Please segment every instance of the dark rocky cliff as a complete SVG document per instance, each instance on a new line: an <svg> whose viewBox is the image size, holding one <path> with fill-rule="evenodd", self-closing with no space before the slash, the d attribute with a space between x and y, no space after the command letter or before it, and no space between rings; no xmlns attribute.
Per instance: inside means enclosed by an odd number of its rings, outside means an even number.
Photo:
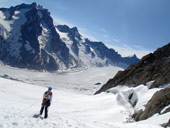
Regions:
<svg viewBox="0 0 170 128"><path fill-rule="evenodd" d="M143 120L148 118L152 116L157 113L162 114L166 114L164 113L170 112L170 107L168 107L170 103L170 86L166 88L159 91L155 93L146 105L145 110L144 108L144 112L143 110L139 110L138 112L134 113L132 117L137 121ZM165 106L166 107L168 108L165 109ZM163 111L162 111L164 108L165 110Z"/></svg>
<svg viewBox="0 0 170 128"><path fill-rule="evenodd" d="M29 4L31 5L23 4L9 8L2 8L0 9L4 14L8 14L5 19L6 24L8 24L8 22L13 22L10 27L11 27L11 31L6 31L5 26L1 25L0 28L1 33L7 32L6 33L7 37L0 35L0 60L7 64L21 68L26 68L30 69L43 70L54 71L60 69L59 62L64 64L63 68L64 67L68 67L69 65L69 59L70 53L69 55L69 50L66 46L61 40L59 34L56 32L55 27L53 23L53 20L48 10L43 8L35 3ZM43 33L46 29L46 34L45 32Z"/></svg>
<svg viewBox="0 0 170 128"><path fill-rule="evenodd" d="M143 57L139 63L131 65L127 69L123 71L119 71L114 78L109 80L105 85L103 85L101 89L96 92L96 94L107 90L118 85L132 85L136 86L141 84L145 84L150 81L154 81L151 86L150 88L152 88L159 87L159 86L170 82L170 43L168 43L168 44L158 49L153 53L151 53Z"/></svg>

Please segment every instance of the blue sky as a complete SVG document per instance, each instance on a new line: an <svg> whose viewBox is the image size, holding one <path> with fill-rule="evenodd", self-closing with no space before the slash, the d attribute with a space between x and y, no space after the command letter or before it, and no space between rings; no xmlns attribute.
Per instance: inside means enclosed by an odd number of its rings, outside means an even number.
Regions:
<svg viewBox="0 0 170 128"><path fill-rule="evenodd" d="M82 34L94 40L102 41L108 46L113 48L117 51L124 56L128 56L136 53L139 58L146 54L154 51L159 47L161 47L169 42L170 42L170 0L0 0L0 7L7 7L12 6L22 3L29 3L36 2L49 10L51 14L54 19L54 24L66 24L72 27L76 26Z"/></svg>

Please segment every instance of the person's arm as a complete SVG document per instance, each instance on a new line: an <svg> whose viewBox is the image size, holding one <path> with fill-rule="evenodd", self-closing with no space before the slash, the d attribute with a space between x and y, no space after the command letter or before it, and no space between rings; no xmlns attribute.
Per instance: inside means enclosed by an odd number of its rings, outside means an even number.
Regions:
<svg viewBox="0 0 170 128"><path fill-rule="evenodd" d="M46 93L48 92L45 92L43 96L43 99L47 99L47 94Z"/></svg>
<svg viewBox="0 0 170 128"><path fill-rule="evenodd" d="M45 92L43 95L43 100L45 97Z"/></svg>
<svg viewBox="0 0 170 128"><path fill-rule="evenodd" d="M53 96L51 92L50 99L49 105L50 107L51 103Z"/></svg>
<svg viewBox="0 0 170 128"><path fill-rule="evenodd" d="M51 93L50 102L51 104L53 96L53 95Z"/></svg>
<svg viewBox="0 0 170 128"><path fill-rule="evenodd" d="M44 105L48 99L46 95L46 91L43 96L42 106L43 105Z"/></svg>

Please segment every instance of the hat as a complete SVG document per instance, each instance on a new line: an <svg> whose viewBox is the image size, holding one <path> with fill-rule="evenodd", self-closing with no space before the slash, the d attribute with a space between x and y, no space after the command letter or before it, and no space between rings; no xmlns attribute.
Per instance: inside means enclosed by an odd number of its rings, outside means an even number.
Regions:
<svg viewBox="0 0 170 128"><path fill-rule="evenodd" d="M50 87L47 89L51 91L53 89Z"/></svg>

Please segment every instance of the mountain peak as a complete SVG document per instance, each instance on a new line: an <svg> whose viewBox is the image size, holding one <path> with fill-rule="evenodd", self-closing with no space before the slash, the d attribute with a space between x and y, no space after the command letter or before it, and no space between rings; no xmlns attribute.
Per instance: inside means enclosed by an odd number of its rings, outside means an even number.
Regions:
<svg viewBox="0 0 170 128"><path fill-rule="evenodd" d="M72 35L74 33L78 33L80 35L78 30L77 27L74 27L70 28L69 26L65 25L58 25L56 26L59 31L67 33L72 32Z"/></svg>
<svg viewBox="0 0 170 128"><path fill-rule="evenodd" d="M82 40L81 37L81 36L77 28L78 27L74 27L70 28L69 26L65 25L59 25L57 26L56 26L59 31L61 32L68 33L71 38L76 37L80 40Z"/></svg>
<svg viewBox="0 0 170 128"><path fill-rule="evenodd" d="M138 62L138 59L128 58L123 58L117 53L112 49L107 48L103 42L94 42L84 38L83 39L76 26L71 28L66 25L62 25L54 26L52 17L50 16L50 12L46 9L34 2L35 3L29 4L23 4L12 7L5 9L0 9L3 16L2 21L4 22L0 22L0 60L10 65L19 67L40 70L48 70L52 71L61 69L75 68L79 68L105 66L111 65L113 66L126 67L133 62Z"/></svg>
<svg viewBox="0 0 170 128"><path fill-rule="evenodd" d="M19 10L25 8L37 8L37 6L38 6L36 2L31 3L33 4L27 4L23 3L14 7L13 6L8 9L14 9Z"/></svg>
<svg viewBox="0 0 170 128"><path fill-rule="evenodd" d="M137 58L136 54L131 55L133 56L128 56L132 58Z"/></svg>
<svg viewBox="0 0 170 128"><path fill-rule="evenodd" d="M70 30L69 26L65 25L57 25L56 28L61 32L62 32L66 33L70 31Z"/></svg>
<svg viewBox="0 0 170 128"><path fill-rule="evenodd" d="M71 30L73 33L78 33L79 34L77 27L72 27Z"/></svg>

